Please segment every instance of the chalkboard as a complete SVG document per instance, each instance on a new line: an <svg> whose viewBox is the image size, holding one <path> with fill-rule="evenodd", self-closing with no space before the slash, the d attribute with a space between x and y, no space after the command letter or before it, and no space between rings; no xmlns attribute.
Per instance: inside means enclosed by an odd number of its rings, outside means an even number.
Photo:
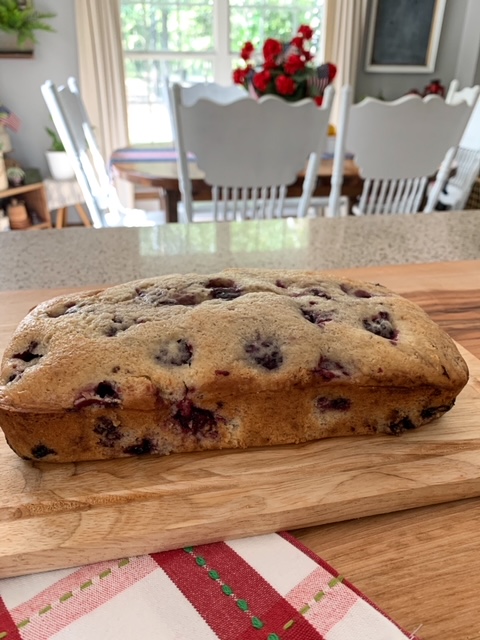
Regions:
<svg viewBox="0 0 480 640"><path fill-rule="evenodd" d="M434 71L435 63L445 4L445 0L374 0L372 3L368 45L366 70L373 72L395 72L399 73L426 72Z"/></svg>

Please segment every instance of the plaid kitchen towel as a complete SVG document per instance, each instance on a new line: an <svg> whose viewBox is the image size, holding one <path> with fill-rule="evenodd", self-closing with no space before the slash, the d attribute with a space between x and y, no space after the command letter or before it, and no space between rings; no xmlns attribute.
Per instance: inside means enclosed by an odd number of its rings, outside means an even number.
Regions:
<svg viewBox="0 0 480 640"><path fill-rule="evenodd" d="M170 640L402 640L419 638L402 630L336 571L288 534L272 534L93 564L82 567L2 580L0 584L0 639L13 640L116 640L123 638Z"/></svg>

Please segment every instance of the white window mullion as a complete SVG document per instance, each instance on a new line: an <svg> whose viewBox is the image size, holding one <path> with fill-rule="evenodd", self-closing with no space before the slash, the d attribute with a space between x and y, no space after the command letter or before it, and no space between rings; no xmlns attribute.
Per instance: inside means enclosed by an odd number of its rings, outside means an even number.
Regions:
<svg viewBox="0 0 480 640"><path fill-rule="evenodd" d="M214 0L214 38L215 48L214 77L216 82L225 85L231 84L232 80L232 72L230 50L229 4L228 0Z"/></svg>

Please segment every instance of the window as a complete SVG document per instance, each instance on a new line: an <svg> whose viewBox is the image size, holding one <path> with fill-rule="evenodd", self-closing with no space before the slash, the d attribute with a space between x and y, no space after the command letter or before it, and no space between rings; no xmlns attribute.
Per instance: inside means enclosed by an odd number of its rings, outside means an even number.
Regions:
<svg viewBox="0 0 480 640"><path fill-rule="evenodd" d="M224 84L230 84L232 70L239 59L239 52L243 43L248 40L258 45L267 37L289 39L300 24L307 23L316 29L314 46L317 52L322 52L323 0L121 0L121 12L130 138L131 143L152 142L164 142L172 139L170 120L166 103L165 80L188 82L214 81Z"/></svg>

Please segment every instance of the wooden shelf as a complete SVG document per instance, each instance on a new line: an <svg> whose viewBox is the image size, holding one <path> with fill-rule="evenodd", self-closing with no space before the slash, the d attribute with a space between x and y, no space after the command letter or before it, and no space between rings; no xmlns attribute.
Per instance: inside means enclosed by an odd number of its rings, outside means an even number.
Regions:
<svg viewBox="0 0 480 640"><path fill-rule="evenodd" d="M35 212L40 219L42 223L29 226L27 230L51 228L52 224L50 213L48 207L45 190L44 186L42 182L41 182L9 188L0 192L0 199L8 199L18 197L25 202L27 209L30 214Z"/></svg>

